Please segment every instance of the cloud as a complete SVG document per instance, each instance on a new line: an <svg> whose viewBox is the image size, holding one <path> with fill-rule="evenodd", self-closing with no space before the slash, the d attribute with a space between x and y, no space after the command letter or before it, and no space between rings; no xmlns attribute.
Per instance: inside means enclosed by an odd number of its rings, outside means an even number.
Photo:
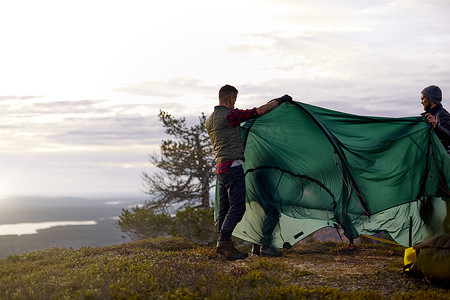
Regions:
<svg viewBox="0 0 450 300"><path fill-rule="evenodd" d="M207 86L201 84L203 80L197 79L173 78L165 82L158 82L148 81L142 82L135 84L122 84L122 87L114 89L118 91L135 95L144 96L160 97L169 98L174 98L183 96L187 94L208 94L214 92L211 87Z"/></svg>
<svg viewBox="0 0 450 300"><path fill-rule="evenodd" d="M86 113L90 111L97 113L104 113L104 110L100 107L107 101L103 100L82 100L60 101L50 100L43 96L5 96L0 98L9 103L1 103L2 107L7 114L19 114L23 113L28 115L33 114L37 115L46 113L53 114Z"/></svg>
<svg viewBox="0 0 450 300"><path fill-rule="evenodd" d="M40 96L28 95L26 96L0 96L0 101L20 100L25 100L36 99L45 97L44 95Z"/></svg>
<svg viewBox="0 0 450 300"><path fill-rule="evenodd" d="M11 104L0 104L0 108L3 112L0 116L0 137L3 142L1 151L29 151L35 149L49 149L66 151L99 145L125 148L140 145L151 145L159 142L164 133L162 126L156 122L158 110L156 105L139 103L119 104L104 100L80 100L78 101L32 102L28 101ZM91 151L97 151L94 146Z"/></svg>
<svg viewBox="0 0 450 300"><path fill-rule="evenodd" d="M127 116L115 115L117 116L98 118L90 118L86 120L79 120L73 119L71 122L72 126L65 126L62 130L55 133L47 135L46 139L51 142L56 142L64 144L81 145L120 145L125 148L129 145L142 145L155 143L164 133L162 126L155 126L156 118L148 116Z"/></svg>
<svg viewBox="0 0 450 300"><path fill-rule="evenodd" d="M240 91L240 95L245 101L238 100L236 105L241 108L245 108L262 105L265 101L273 98L278 97L286 93L292 96L294 100L330 109L354 114L363 115L394 117L414 116L419 114L422 110L419 94L423 87L413 81L406 83L396 84L389 78L384 77L383 80L373 81L369 83L359 83L352 80L342 79L308 79L294 78L289 80L274 78L258 84L243 85L237 86ZM241 104L247 107L243 107L239 104Z"/></svg>

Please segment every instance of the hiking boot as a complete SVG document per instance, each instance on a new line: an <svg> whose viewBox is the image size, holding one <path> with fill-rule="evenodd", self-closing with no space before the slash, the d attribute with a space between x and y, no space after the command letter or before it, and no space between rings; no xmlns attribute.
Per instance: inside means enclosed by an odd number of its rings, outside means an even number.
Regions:
<svg viewBox="0 0 450 300"><path fill-rule="evenodd" d="M262 246L261 251L261 256L266 257L280 257L284 254L282 252L274 248L267 246Z"/></svg>
<svg viewBox="0 0 450 300"><path fill-rule="evenodd" d="M232 261L246 258L248 257L248 253L243 253L239 251L231 240L227 240L229 241L222 241L218 242L216 250L216 252L222 255L226 258L226 260Z"/></svg>
<svg viewBox="0 0 450 300"><path fill-rule="evenodd" d="M261 246L257 244L253 244L252 248L252 252L251 252L253 255L260 256L260 250Z"/></svg>

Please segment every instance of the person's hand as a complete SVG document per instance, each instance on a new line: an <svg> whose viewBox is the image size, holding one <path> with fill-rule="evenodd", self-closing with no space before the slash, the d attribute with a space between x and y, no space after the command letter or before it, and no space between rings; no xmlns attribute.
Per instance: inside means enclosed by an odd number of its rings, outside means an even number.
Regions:
<svg viewBox="0 0 450 300"><path fill-rule="evenodd" d="M291 96L287 95L285 95L277 99L279 105L285 102L291 102L293 101Z"/></svg>
<svg viewBox="0 0 450 300"><path fill-rule="evenodd" d="M434 130L436 128L437 122L436 118L431 114L430 113L426 113L425 116L427 121L431 126Z"/></svg>

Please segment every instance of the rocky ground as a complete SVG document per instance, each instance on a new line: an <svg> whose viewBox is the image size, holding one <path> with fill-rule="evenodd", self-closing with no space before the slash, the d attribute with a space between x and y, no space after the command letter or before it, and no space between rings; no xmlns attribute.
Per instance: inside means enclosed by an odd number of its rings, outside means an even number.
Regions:
<svg viewBox="0 0 450 300"><path fill-rule="evenodd" d="M403 272L403 257L404 247L381 244L371 245L358 244L350 245L345 243L323 242L303 245L299 244L284 252L284 256L280 258L270 258L274 262L278 261L297 269L299 274L303 274L292 279L292 283L309 289L325 286L338 289L344 292L361 291L372 291L385 297L390 298L397 294L422 292L426 295L447 295L450 300L450 292L448 285L429 281L425 278L410 277ZM248 264L245 260L233 263L242 267ZM251 261L262 258L251 256L246 260Z"/></svg>

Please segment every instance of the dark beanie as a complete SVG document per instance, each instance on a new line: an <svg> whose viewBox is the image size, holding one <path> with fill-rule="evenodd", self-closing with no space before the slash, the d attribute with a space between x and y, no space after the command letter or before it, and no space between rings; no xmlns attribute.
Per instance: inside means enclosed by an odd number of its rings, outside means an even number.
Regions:
<svg viewBox="0 0 450 300"><path fill-rule="evenodd" d="M431 85L422 90L422 92L421 92L424 96L437 104L441 103L442 99L442 94L441 90L438 86L432 85Z"/></svg>

